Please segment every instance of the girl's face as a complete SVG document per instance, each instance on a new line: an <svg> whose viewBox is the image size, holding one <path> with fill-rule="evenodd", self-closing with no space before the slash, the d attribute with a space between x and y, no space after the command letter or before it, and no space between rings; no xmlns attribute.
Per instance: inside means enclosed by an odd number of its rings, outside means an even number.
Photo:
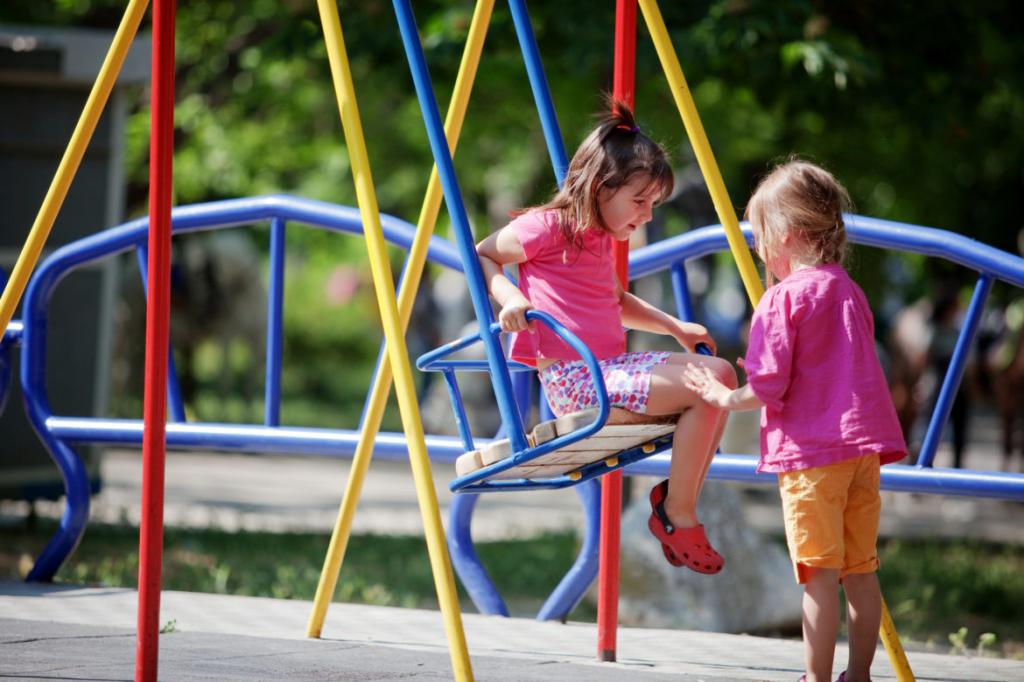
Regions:
<svg viewBox="0 0 1024 682"><path fill-rule="evenodd" d="M617 240L627 240L633 231L650 221L653 208L659 202L661 195L661 186L654 182L646 175L636 175L627 183L614 189L601 189L598 199L600 214L612 237Z"/></svg>

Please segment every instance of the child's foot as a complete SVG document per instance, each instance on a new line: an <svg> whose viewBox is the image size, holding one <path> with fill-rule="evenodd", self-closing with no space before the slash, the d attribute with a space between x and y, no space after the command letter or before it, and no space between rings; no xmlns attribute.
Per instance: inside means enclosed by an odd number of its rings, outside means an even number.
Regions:
<svg viewBox="0 0 1024 682"><path fill-rule="evenodd" d="M846 682L846 671L842 671L836 681L837 682ZM870 678L869 681L870 682Z"/></svg>
<svg viewBox="0 0 1024 682"><path fill-rule="evenodd" d="M705 534L703 526L699 524L687 528L675 526L669 519L664 508L664 500L667 495L668 480L660 483L652 489L650 496L652 511L648 524L651 532L662 544L663 552L669 563L675 566L685 566L700 573L713 574L720 572L724 565L724 560L711 546Z"/></svg>

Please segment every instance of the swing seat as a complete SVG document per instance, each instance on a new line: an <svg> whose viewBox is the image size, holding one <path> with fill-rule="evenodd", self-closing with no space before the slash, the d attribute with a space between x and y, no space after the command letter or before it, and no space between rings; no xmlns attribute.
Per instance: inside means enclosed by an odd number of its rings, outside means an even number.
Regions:
<svg viewBox="0 0 1024 682"><path fill-rule="evenodd" d="M492 441L482 448L469 450L475 445L455 376L456 371L519 372L534 371L533 367L506 359L500 345L488 350L496 356L487 361L447 359L453 354L484 339L486 334L496 339L502 332L498 323L492 322L485 329L446 344L419 357L416 364L421 371L441 371L446 380L458 428L467 451L456 459L457 478L448 485L451 491L472 493L536 489L556 489L572 486L630 465L671 447L678 415L648 416L609 406L607 394L597 359L585 344L547 313L530 309L526 316L547 326L574 349L585 362L598 389L599 407L573 413L539 424L529 433L515 433L518 451L514 451L513 438ZM514 414L512 418L504 416L506 423L517 424L521 417L507 394L511 389L506 380L495 393L501 410L503 401ZM710 355L710 348L698 343L697 352Z"/></svg>
<svg viewBox="0 0 1024 682"><path fill-rule="evenodd" d="M496 472L480 481L524 479L550 479L567 474L570 479L581 478L583 469L600 462L610 469L618 466L620 453L640 448L642 454L652 454L671 439L678 416L673 414L654 417L611 407L608 419L600 430L588 438L575 442L519 465ZM540 423L526 437L531 448L575 431L594 421L599 410L592 408ZM509 439L501 439L490 443L482 449L470 451L458 457L455 464L457 475L462 477L512 457L512 448Z"/></svg>

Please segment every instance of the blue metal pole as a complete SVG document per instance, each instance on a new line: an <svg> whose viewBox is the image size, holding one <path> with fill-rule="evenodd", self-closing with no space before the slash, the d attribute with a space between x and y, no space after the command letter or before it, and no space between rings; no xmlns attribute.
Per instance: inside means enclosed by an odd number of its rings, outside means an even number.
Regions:
<svg viewBox="0 0 1024 682"><path fill-rule="evenodd" d="M529 15L524 0L510 0L509 5L535 102L551 160L559 188L563 184L568 164L568 158L555 112L549 86L546 78Z"/></svg>
<svg viewBox="0 0 1024 682"><path fill-rule="evenodd" d="M453 370L444 370L443 374L449 394L452 405L457 428L465 448L467 452L475 449L474 440L469 425L457 380Z"/></svg>
<svg viewBox="0 0 1024 682"><path fill-rule="evenodd" d="M280 422L280 396L283 338L283 301L286 224L282 218L275 218L271 220L270 233L270 251L267 314L267 340L265 378L264 423L268 426L278 426Z"/></svg>
<svg viewBox="0 0 1024 682"><path fill-rule="evenodd" d="M187 421L184 409L179 380L173 355L173 348L168 349L168 363L167 384L169 413L173 422L183 423ZM144 244L139 244L136 250L136 254L142 280L143 290L145 296L147 289L148 263L148 249Z"/></svg>
<svg viewBox="0 0 1024 682"><path fill-rule="evenodd" d="M20 369L21 385L27 417L61 474L65 491L65 505L58 528L37 559L26 580L30 582L50 582L63 562L74 550L85 531L89 516L90 502L90 489L87 470L78 454L55 434L48 423L52 410L49 404L45 388L46 371L44 358L47 344L46 310L38 301L49 301L49 290L46 296L40 296L39 292L48 286L44 279L33 275L27 286L23 307L22 351Z"/></svg>
<svg viewBox="0 0 1024 682"><path fill-rule="evenodd" d="M677 312L678 317L685 321L694 321L696 318L694 311L691 294L688 285L686 270L684 261L678 261L671 266L670 275L676 302Z"/></svg>
<svg viewBox="0 0 1024 682"><path fill-rule="evenodd" d="M481 338L485 347L498 408L503 420L509 425L509 437L513 451L519 452L528 448L523 428L511 428L512 424L521 425L522 421L514 398L511 380L501 345L497 336L490 332L493 314L467 215L443 127L438 110L411 6L408 0L393 0L403 43L423 116L435 163L437 167L459 252L467 279L476 316L481 328Z"/></svg>
<svg viewBox="0 0 1024 682"><path fill-rule="evenodd" d="M977 332L984 306L993 284L993 279L987 275L981 275L977 282L948 368L945 375L917 462L918 466L929 467L933 465L934 457L961 381L968 356Z"/></svg>
<svg viewBox="0 0 1024 682"><path fill-rule="evenodd" d="M601 494L601 485L594 479L575 486L585 513L584 540L576 560L573 565L547 599L537 615L537 620L564 620L583 597L598 575L599 563L600 512Z"/></svg>
<svg viewBox="0 0 1024 682"><path fill-rule="evenodd" d="M509 611L488 573L476 553L471 533L472 514L480 496L475 494L454 495L449 510L449 528L447 534L449 549L453 565L462 583L474 604L481 613L487 615L510 616Z"/></svg>

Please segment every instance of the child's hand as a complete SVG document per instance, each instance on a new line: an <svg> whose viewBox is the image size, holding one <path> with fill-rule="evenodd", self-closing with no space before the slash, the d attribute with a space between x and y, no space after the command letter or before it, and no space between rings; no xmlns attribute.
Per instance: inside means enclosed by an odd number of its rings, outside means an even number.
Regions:
<svg viewBox="0 0 1024 682"><path fill-rule="evenodd" d="M501 328L503 332L517 332L526 330L533 334L535 331L533 322L526 319L526 312L535 308L524 296L519 297L507 303L499 312L498 319Z"/></svg>
<svg viewBox="0 0 1024 682"><path fill-rule="evenodd" d="M706 402L713 406L729 410L732 390L719 381L707 366L700 364L689 364L684 367L683 372L684 385L697 394Z"/></svg>
<svg viewBox="0 0 1024 682"><path fill-rule="evenodd" d="M679 321L676 330L673 335L682 346L691 352L695 352L697 345L704 342L711 350L712 354L716 354L716 345L706 328L699 324Z"/></svg>

